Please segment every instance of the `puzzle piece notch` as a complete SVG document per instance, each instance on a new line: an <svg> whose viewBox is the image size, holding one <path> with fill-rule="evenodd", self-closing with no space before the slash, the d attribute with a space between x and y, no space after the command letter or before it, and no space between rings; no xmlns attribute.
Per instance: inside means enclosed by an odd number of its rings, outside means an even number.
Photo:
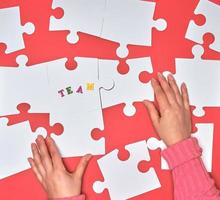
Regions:
<svg viewBox="0 0 220 200"><path fill-rule="evenodd" d="M217 19L219 19L220 15L220 6L216 4L213 2L206 0L200 0L194 12L195 15L194 20L191 20L188 27L185 37L198 43L201 44L203 43L203 36L208 33L210 36L210 34L214 36L215 40L209 47L214 50L220 52L220 36L219 38L220 32L218 28L218 23ZM203 18L201 21L201 17L202 15L204 19L205 18L205 24Z"/></svg>
<svg viewBox="0 0 220 200"><path fill-rule="evenodd" d="M0 30L0 42L2 42L6 44L7 46L7 48L5 52L6 54L9 53L25 48L23 37L23 33L29 34L29 35L34 33L35 29L35 27L33 23L27 22L26 24L22 25L21 26L20 15L20 11L19 7L9 7L11 8L6 8L0 9L0 24L8 24L4 28Z"/></svg>
<svg viewBox="0 0 220 200"><path fill-rule="evenodd" d="M28 123L28 122L21 123L14 125L10 126L6 125L8 124L8 119L6 118L1 118L0 121L0 127L1 131L0 140L0 146L1 152L0 150L1 159L0 164L1 162L0 169L0 179L2 179L27 169L31 167L30 166L27 160L28 157L32 157L31 147L31 143L35 142L36 137L40 134L44 137L47 135L46 130L42 128L38 128L37 133L33 134Z"/></svg>
<svg viewBox="0 0 220 200"><path fill-rule="evenodd" d="M176 58L175 63L176 61L176 71L174 75L176 80L179 85L185 82L187 85L191 104L196 106L196 109L193 110L193 114L197 116L204 116L205 112L203 107L213 107L220 106L220 92L215 92L219 90L216 87L220 85L218 74L220 73L220 69L218 66L220 63L220 61L216 60L212 60L202 59L202 55L204 54L204 48L200 45L196 45L192 48L192 52L194 56L194 59L182 58ZM167 76L168 72L164 72L164 75ZM209 74L207 77L207 70ZM216 88L214 92L213 88Z"/></svg>
<svg viewBox="0 0 220 200"><path fill-rule="evenodd" d="M150 83L144 83L140 81L140 73L144 72L151 73L153 72L151 61L149 57L145 57L141 58L128 59L126 62L129 66L130 69L128 73L123 75L118 73L117 69L118 61L108 60L99 60L99 77L106 77L108 76L115 81L115 86L110 92L101 91L102 106L104 108L112 106L123 103L125 103L124 112L126 116L132 116L136 113L136 109L133 103L138 101L142 101L146 99L153 100L153 92Z"/></svg>
<svg viewBox="0 0 220 200"><path fill-rule="evenodd" d="M129 159L124 161L118 160L118 154L120 152L116 149L111 152L100 159L98 161L99 166L102 172L103 176L105 180L103 181L97 181L93 184L93 188L96 193L102 193L106 189L108 189L110 196L111 200L124 200L141 194L147 192L149 192L157 188L161 187L161 186L156 173L152 167L148 171L143 173L138 170L138 166L139 162L144 161L142 160L150 161L150 156L148 150L147 145L145 141L141 141L136 143L132 144L126 146L125 149L129 151L130 155ZM120 176L115 176L115 174L120 174Z"/></svg>
<svg viewBox="0 0 220 200"><path fill-rule="evenodd" d="M200 145L203 150L202 159L205 165L208 172L212 172L212 153L213 149L214 129L214 125L210 123L198 124L200 123L196 124L197 130L197 132L192 134L192 137L194 137L198 139ZM159 149L164 150L166 147L165 143L161 140L159 140L155 138L149 138L147 141L147 145L150 150L155 150L159 148ZM169 169L168 164L164 158L162 156L161 159L161 169L167 170Z"/></svg>
<svg viewBox="0 0 220 200"><path fill-rule="evenodd" d="M106 8L102 32L102 37L112 41L119 42L119 46L116 52L119 57L123 58L127 57L129 52L127 46L128 44L137 45L146 45L151 46L152 41L152 27L160 31L165 30L167 26L167 22L163 19L159 19L155 20L153 19L156 3L154 2L141 1L125 0L120 1L114 0L107 0ZM138 24L136 19L142 19L138 20Z"/></svg>

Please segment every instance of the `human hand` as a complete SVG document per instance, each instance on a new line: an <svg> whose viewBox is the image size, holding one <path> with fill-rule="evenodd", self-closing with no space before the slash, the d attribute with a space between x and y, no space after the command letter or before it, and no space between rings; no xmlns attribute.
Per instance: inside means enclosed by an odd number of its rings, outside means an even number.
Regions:
<svg viewBox="0 0 220 200"><path fill-rule="evenodd" d="M191 114L188 94L187 89L184 82L181 86L181 93L173 76L169 74L167 80L162 74L158 73L158 82L156 79L152 79L151 82L155 95L157 101L159 106L158 110L153 103L149 101L145 100L144 103L147 108L154 127L160 137L165 143L168 146L172 145L190 137L191 131Z"/></svg>
<svg viewBox="0 0 220 200"><path fill-rule="evenodd" d="M41 184L46 192L49 198L60 198L76 196L81 194L81 189L83 176L89 161L92 156L88 154L83 157L80 161L74 172L68 172L65 167L62 160L61 156L55 143L53 139L48 136L45 140L42 136L38 136L36 140L36 145L35 143L31 144L32 151L33 155L33 158L28 158L28 160L34 173L38 180Z"/></svg>

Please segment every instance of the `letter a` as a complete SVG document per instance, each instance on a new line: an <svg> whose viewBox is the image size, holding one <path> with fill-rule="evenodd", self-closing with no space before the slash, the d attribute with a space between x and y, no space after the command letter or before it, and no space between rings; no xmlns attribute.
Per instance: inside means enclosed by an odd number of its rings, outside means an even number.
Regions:
<svg viewBox="0 0 220 200"><path fill-rule="evenodd" d="M81 86L77 89L76 93L79 93L83 94L82 86Z"/></svg>

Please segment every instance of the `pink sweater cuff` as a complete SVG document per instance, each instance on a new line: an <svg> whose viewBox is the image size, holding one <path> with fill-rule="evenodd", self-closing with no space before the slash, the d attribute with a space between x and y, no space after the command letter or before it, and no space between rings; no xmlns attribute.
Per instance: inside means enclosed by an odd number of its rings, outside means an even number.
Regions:
<svg viewBox="0 0 220 200"><path fill-rule="evenodd" d="M52 200L85 200L85 195L80 195L79 196L69 197L63 198L49 199Z"/></svg>
<svg viewBox="0 0 220 200"><path fill-rule="evenodd" d="M173 145L162 151L162 155L166 160L167 161L170 168L171 169L173 169L191 160L198 158L202 155L202 150L199 145L197 139L192 137Z"/></svg>

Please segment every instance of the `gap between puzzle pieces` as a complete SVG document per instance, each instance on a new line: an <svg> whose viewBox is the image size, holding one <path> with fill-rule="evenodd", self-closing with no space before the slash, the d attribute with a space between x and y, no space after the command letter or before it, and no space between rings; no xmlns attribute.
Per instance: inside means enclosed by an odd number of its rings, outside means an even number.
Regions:
<svg viewBox="0 0 220 200"><path fill-rule="evenodd" d="M64 128L61 123L57 123L51 126L50 123L50 114L48 113L29 113L30 107L32 107L28 104L24 103L23 104L19 104L17 107L17 109L19 112L19 114L14 114L6 116L1 116L1 118L3 117L7 117L8 119L9 120L7 125L9 126L13 125L27 121L29 121L30 126L32 131L35 132L40 127L44 128L47 130L47 134L49 135L53 133L53 134L60 135L63 133L64 129Z"/></svg>

